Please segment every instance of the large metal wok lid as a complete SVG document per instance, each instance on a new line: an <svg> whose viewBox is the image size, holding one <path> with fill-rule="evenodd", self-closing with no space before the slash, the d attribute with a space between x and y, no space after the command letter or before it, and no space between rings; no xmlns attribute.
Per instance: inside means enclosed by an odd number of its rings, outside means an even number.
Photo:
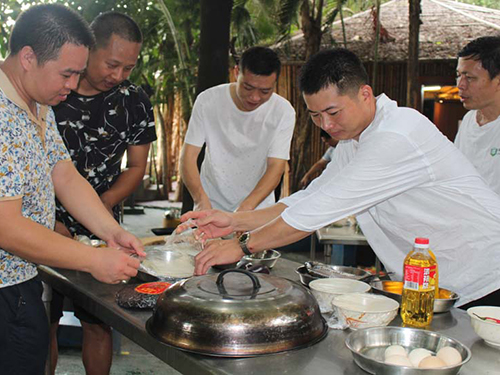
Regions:
<svg viewBox="0 0 500 375"><path fill-rule="evenodd" d="M183 350L210 355L240 357L253 356L284 351L312 345L326 336L328 328L320 313L317 302L309 291L298 283L274 276L253 274L243 270L231 269L216 275L198 276L175 284L162 294L147 325L148 331L159 340Z"/></svg>

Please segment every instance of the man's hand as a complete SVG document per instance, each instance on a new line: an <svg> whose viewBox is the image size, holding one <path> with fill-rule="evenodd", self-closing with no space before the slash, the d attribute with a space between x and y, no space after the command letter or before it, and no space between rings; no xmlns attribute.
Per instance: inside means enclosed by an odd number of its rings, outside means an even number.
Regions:
<svg viewBox="0 0 500 375"><path fill-rule="evenodd" d="M110 284L116 284L129 279L137 275L137 270L140 266L140 262L137 258L130 256L130 254L120 250L112 248L97 248L97 255L90 271L93 277L102 282Z"/></svg>
<svg viewBox="0 0 500 375"><path fill-rule="evenodd" d="M226 236L234 232L234 227L232 215L233 214L217 210L208 210L204 211L190 211L181 216L180 220L183 224L190 219L194 219L185 225L181 224L175 232L179 233L191 227L195 226L199 229L195 230L195 235L199 238L203 240Z"/></svg>
<svg viewBox="0 0 500 375"><path fill-rule="evenodd" d="M300 180L299 185L300 188L304 188L309 184L310 180L311 180L310 175L307 174Z"/></svg>
<svg viewBox="0 0 500 375"><path fill-rule="evenodd" d="M146 255L143 245L139 239L130 233L126 231L120 227L116 232L112 234L109 238L105 239L109 247L115 248L121 250L128 255L135 255L140 258L144 258Z"/></svg>
<svg viewBox="0 0 500 375"><path fill-rule="evenodd" d="M207 199L205 199L199 202L195 202L194 205L194 211L200 211L207 210L211 210L212 208L211 204L207 196Z"/></svg>
<svg viewBox="0 0 500 375"><path fill-rule="evenodd" d="M244 254L243 253L236 239L232 239L230 240L216 240L208 242L205 247L195 258L195 275L202 275L206 273L210 267L214 265L235 263L241 259Z"/></svg>
<svg viewBox="0 0 500 375"><path fill-rule="evenodd" d="M73 238L73 237L70 232L67 228L62 222L58 221L56 221L54 231L64 236L69 238Z"/></svg>

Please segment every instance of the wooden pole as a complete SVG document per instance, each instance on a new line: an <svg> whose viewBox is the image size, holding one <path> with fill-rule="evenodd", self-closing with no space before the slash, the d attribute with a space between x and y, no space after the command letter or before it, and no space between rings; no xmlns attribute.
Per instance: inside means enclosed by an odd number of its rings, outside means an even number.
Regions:
<svg viewBox="0 0 500 375"><path fill-rule="evenodd" d="M408 52L407 75L407 101L406 106L419 110L421 109L420 101L421 92L419 78L419 31L421 20L420 21L421 5L421 0L409 0L409 39Z"/></svg>

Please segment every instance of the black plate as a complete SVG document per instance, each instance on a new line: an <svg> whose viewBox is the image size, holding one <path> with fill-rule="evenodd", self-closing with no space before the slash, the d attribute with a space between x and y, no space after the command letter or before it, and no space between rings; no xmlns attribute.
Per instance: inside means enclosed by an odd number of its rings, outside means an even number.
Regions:
<svg viewBox="0 0 500 375"><path fill-rule="evenodd" d="M154 228L150 230L154 233L154 234L159 236L164 235L168 235L172 234L175 229L176 228Z"/></svg>

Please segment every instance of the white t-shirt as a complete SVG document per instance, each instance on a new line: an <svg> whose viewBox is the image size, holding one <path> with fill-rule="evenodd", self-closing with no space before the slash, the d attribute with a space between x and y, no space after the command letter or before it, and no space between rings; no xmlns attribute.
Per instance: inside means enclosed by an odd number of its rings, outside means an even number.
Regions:
<svg viewBox="0 0 500 375"><path fill-rule="evenodd" d="M477 110L470 110L464 117L455 140L455 144L471 162L480 174L494 191L500 195L500 117L493 121L483 125L479 126L476 120Z"/></svg>
<svg viewBox="0 0 500 375"><path fill-rule="evenodd" d="M335 147L329 147L325 153L321 158L329 162L333 159L333 154L335 150Z"/></svg>
<svg viewBox="0 0 500 375"><path fill-rule="evenodd" d="M206 143L206 151L200 174L202 186L209 198L213 208L229 211L234 211L251 192L265 173L267 168L267 158L289 159L289 151L295 123L295 111L287 100L274 93L268 101L253 111L247 112L239 110L230 96L230 84L224 84L206 90L198 96L194 105L185 139L186 143L199 147ZM267 207L275 203L274 191L260 203L259 208Z"/></svg>
<svg viewBox="0 0 500 375"><path fill-rule="evenodd" d="M282 214L283 221L296 229L310 232L349 215L356 215L357 220L370 245L387 269L396 273L396 279L402 280L403 262L405 257L412 248L415 237L427 237L438 261L440 285L458 293L460 297L459 306L482 297L500 288L500 199L487 185L464 155L425 117L413 109L397 107L397 103L382 95L377 98L376 114L374 120L360 135L359 142L355 140L340 141L337 146L333 162L329 163L322 175L311 183L308 188L282 200L288 207Z"/></svg>

